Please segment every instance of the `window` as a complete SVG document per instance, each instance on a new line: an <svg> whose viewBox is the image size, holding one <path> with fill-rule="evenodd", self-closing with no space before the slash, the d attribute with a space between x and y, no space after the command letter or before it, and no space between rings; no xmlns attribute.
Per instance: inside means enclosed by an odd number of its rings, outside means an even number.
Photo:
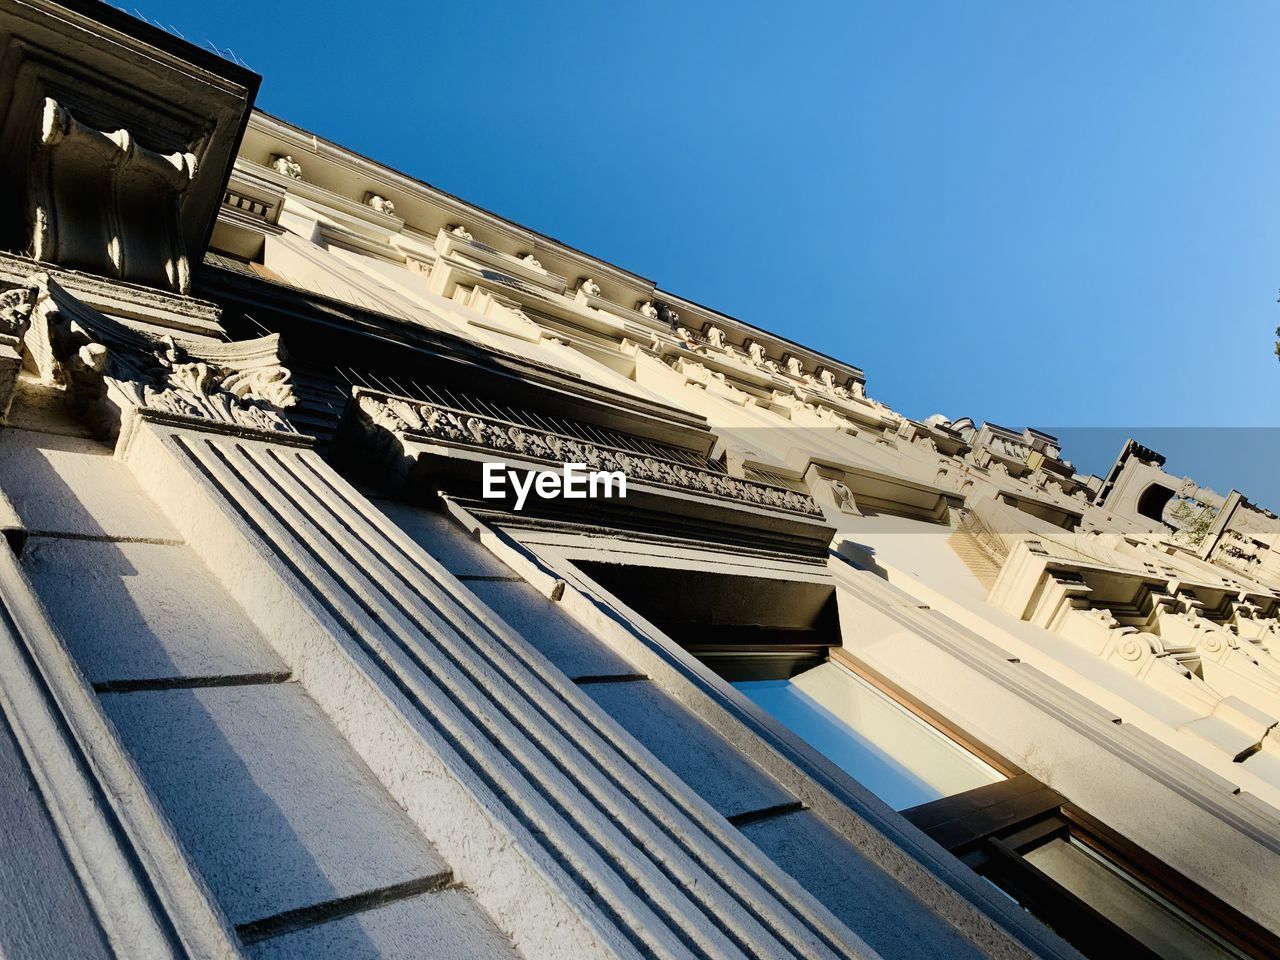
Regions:
<svg viewBox="0 0 1280 960"><path fill-rule="evenodd" d="M999 784L983 787L904 811L906 817L1087 956L1100 958L1120 955L1171 960L1223 960L1276 953L1277 938L1080 811L1034 777L1023 773Z"/></svg>
<svg viewBox="0 0 1280 960"><path fill-rule="evenodd" d="M739 681L733 686L896 810L901 810L1004 779L1002 774L840 663L830 659L786 679Z"/></svg>
<svg viewBox="0 0 1280 960"><path fill-rule="evenodd" d="M1078 840L1069 837L1057 837L1023 854L1027 862L1161 957L1170 960L1199 960L1203 958L1234 958L1242 956L1191 918L1124 871Z"/></svg>
<svg viewBox="0 0 1280 960"><path fill-rule="evenodd" d="M580 568L748 699L890 805L981 876L1088 956L1209 960L1280 955L1280 939L1089 816L1041 781L1016 767L876 673L843 646L833 587L820 577L742 576L712 570L577 562Z"/></svg>
<svg viewBox="0 0 1280 960"><path fill-rule="evenodd" d="M895 809L903 809L1003 779L1002 773L857 673L840 651L841 637L834 587L826 578L808 581L724 574L711 571L580 563L583 570L652 622L689 653Z"/></svg>

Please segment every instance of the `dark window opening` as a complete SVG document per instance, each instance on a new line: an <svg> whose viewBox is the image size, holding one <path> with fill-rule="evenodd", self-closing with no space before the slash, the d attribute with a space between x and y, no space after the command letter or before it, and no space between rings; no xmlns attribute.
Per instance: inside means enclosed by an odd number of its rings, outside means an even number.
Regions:
<svg viewBox="0 0 1280 960"><path fill-rule="evenodd" d="M836 593L831 584L664 568L582 563L582 569L761 709L895 809L902 809L1001 779L1005 775L946 731L859 673L843 650Z"/></svg>
<svg viewBox="0 0 1280 960"><path fill-rule="evenodd" d="M1162 485L1154 483L1143 491L1137 502L1137 510L1139 514L1159 523L1163 523L1163 513L1168 503L1175 496L1175 491Z"/></svg>
<svg viewBox="0 0 1280 960"><path fill-rule="evenodd" d="M737 576L693 570L587 562L580 562L579 567L603 587L613 593L723 678L731 682L788 679L827 660L829 648L842 643L834 588L829 584L797 582L761 577Z"/></svg>

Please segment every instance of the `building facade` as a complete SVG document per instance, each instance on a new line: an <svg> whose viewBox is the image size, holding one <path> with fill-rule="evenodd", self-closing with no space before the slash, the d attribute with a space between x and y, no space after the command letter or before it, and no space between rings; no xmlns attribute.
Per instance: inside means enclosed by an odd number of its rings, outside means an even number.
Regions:
<svg viewBox="0 0 1280 960"><path fill-rule="evenodd" d="M1077 474L1052 435L965 419L912 421L870 397L863 370L692 301L252 108L257 76L94 0L0 0L0 623L0 956L15 957L495 958L1264 957L1280 952L1280 522L1235 491L1224 497L1166 473L1161 456L1131 440L1106 479Z"/></svg>

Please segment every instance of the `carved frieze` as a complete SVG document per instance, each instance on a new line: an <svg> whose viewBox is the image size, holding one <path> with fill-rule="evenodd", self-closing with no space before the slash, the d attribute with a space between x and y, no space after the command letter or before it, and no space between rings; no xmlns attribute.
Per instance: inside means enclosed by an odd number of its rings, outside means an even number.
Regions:
<svg viewBox="0 0 1280 960"><path fill-rule="evenodd" d="M861 515L852 491L841 479L830 479L828 483L836 506L841 512L857 516Z"/></svg>
<svg viewBox="0 0 1280 960"><path fill-rule="evenodd" d="M417 439L479 448L535 460L586 464L587 470L622 471L630 481L671 488L814 517L822 517L821 508L808 496L799 492L696 467L684 463L580 439L422 401L358 390L355 395L357 406L366 423L384 429L399 438Z"/></svg>

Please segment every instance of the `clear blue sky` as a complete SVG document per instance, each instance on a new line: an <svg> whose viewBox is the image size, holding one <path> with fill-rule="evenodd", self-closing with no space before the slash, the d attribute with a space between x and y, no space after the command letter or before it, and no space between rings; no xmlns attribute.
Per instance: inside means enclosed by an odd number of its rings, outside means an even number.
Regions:
<svg viewBox="0 0 1280 960"><path fill-rule="evenodd" d="M230 48L264 77L259 107L653 280L665 288L863 366L871 394L911 416L965 415L1013 426L1122 428L1280 426L1280 366L1272 352L1280 317L1280 3L1157 2L675 3L459 3L142 0L138 10L194 39ZM1269 462L1254 481L1214 475L1213 457L1170 455L1170 468L1280 504L1278 434L1256 431ZM1114 451L1074 457L1086 470L1105 470Z"/></svg>

